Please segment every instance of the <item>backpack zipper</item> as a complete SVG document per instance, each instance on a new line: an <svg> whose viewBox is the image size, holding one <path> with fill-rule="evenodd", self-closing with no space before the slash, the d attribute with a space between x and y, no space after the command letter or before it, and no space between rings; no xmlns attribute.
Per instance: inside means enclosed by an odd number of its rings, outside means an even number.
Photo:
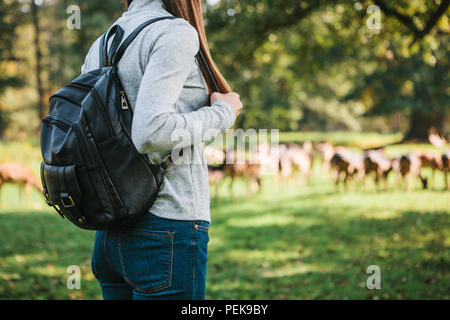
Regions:
<svg viewBox="0 0 450 320"><path fill-rule="evenodd" d="M100 177L101 178L107 194L110 200L111 205L115 211L116 207L114 203L113 198L109 189L109 187L105 179L104 174L100 168L96 163L94 154L95 154L94 150L92 149L92 145L88 140L80 123L78 122L77 122L73 124L73 128L77 131L79 135L82 139L86 151L85 154L88 154L92 165L89 165L85 166L87 170L88 169L94 168L97 170Z"/></svg>
<svg viewBox="0 0 450 320"><path fill-rule="evenodd" d="M126 96L124 90L120 90L121 102L121 107L122 105L121 109L124 110L128 110L129 108L129 104L128 104Z"/></svg>
<svg viewBox="0 0 450 320"><path fill-rule="evenodd" d="M91 87L76 83L70 83L65 87L67 88L68 87L78 89L86 93L88 93L90 92L90 88ZM72 103L80 106L81 107L78 103L72 100L66 96L65 95L61 95L60 90L52 95L50 98L50 100L54 98L57 98L64 99Z"/></svg>
<svg viewBox="0 0 450 320"><path fill-rule="evenodd" d="M51 114L49 114L49 115L41 121L55 125L64 131L68 131L70 129L71 125L71 123L64 119L56 117L55 115Z"/></svg>
<svg viewBox="0 0 450 320"><path fill-rule="evenodd" d="M84 158L89 158L88 164L85 168L91 168L95 166L96 166L95 158L94 158L92 149L91 148L90 144L79 122L75 122L72 127L73 128L74 128L80 139L80 140L84 146L84 150L83 154L88 156Z"/></svg>
<svg viewBox="0 0 450 320"><path fill-rule="evenodd" d="M74 83L70 83L66 86L69 87L73 87L81 90L87 92L89 92L91 88L90 86L82 85L84 84Z"/></svg>
<svg viewBox="0 0 450 320"><path fill-rule="evenodd" d="M112 123L103 103L102 102L95 88L91 91L93 98L95 105L96 103L97 108L101 114L108 127L112 136L113 134L114 136L115 132Z"/></svg>

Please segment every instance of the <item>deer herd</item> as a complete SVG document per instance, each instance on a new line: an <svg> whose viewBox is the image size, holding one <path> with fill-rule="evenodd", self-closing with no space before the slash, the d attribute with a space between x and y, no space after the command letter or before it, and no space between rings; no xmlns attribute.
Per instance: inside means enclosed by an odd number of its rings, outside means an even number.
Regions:
<svg viewBox="0 0 450 320"><path fill-rule="evenodd" d="M413 186L413 179L420 183L423 189L436 187L435 177L436 171L442 171L444 175L445 189L449 190L450 150L441 155L433 152L410 152L392 159L387 156L384 148L373 149L356 152L340 146L334 146L328 142L315 143L307 142L300 144L288 143L279 145L275 148L267 143L256 146L252 152L251 162L247 159L242 159L232 150L225 151L211 146L205 147L205 156L208 164L209 178L210 185L214 188L214 200L218 199L219 187L226 178L230 178L229 191L231 198L235 200L233 188L235 182L239 177L246 182L248 194L262 189L262 175L266 173L272 174L276 183L301 182L305 184L311 179L313 163L317 158L321 158L322 174L325 179L330 173L335 186L344 185L345 189L352 183L363 187L368 178L372 178L378 188L388 189L387 177L392 171L396 176L397 185L409 192ZM5 183L15 183L26 190L26 203L30 204L31 189L37 189L42 195L42 185L31 169L25 166L13 163L0 163L0 190ZM425 177L421 168L430 168L432 177ZM243 158L249 158L247 153Z"/></svg>
<svg viewBox="0 0 450 320"><path fill-rule="evenodd" d="M384 148L370 149L357 152L341 146L334 146L328 142L322 142L316 143L306 142L300 145L292 143L282 144L273 149L268 143L258 145L252 152L252 161L247 160L235 161L234 151L225 151L209 146L205 147L208 166L210 182L214 189L214 199L217 200L219 187L226 177L230 177L229 191L231 198L235 199L233 189L234 181L238 178L243 178L247 183L249 192L250 186L259 191L261 187L261 176L269 171L273 176L276 183L294 181L306 183L311 179L313 163L319 157L321 161L322 177L327 178L331 174L332 181L338 187L342 184L347 190L350 184L365 187L367 179L373 179L377 189L388 189L388 174L395 174L397 186L403 188L407 191L411 191L415 178L423 189L435 187L435 172L440 171L444 172L445 187L448 191L448 173L450 169L450 150L441 155L433 152L410 152L392 159L388 157ZM423 175L422 168L431 168L431 177L427 178Z"/></svg>

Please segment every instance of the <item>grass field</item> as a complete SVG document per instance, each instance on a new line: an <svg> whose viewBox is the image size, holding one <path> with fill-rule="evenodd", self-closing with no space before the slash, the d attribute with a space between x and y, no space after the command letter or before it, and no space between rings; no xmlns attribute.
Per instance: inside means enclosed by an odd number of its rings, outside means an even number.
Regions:
<svg viewBox="0 0 450 320"><path fill-rule="evenodd" d="M365 189L353 186L348 192L335 190L329 179L322 178L316 162L315 173L308 187L290 182L282 186L273 182L270 176L265 176L262 192L249 198L241 196L236 203L229 200L226 182L221 189L221 200L212 207L208 270L207 298L214 299L450 299L450 192L442 192L443 181L441 173L437 175L437 190L421 191L417 182L415 190L409 193L392 187L389 191L376 192L370 182ZM33 193L33 203L41 204L42 208L29 209L21 200L16 186L5 186L1 192L0 225L0 299L101 299L100 290L90 271L90 260L94 233L78 229L63 220L53 211L47 208L39 194ZM39 150L36 143L22 145L14 144L0 146L0 162L16 158L38 170ZM82 279L80 291L66 289L67 269L71 264L81 267ZM381 271L381 290L369 290L366 286L368 275L365 270L371 265L378 265ZM413 146L396 146L388 150L389 154L398 154ZM237 184L236 193L245 194L244 184ZM393 187L394 176L389 182Z"/></svg>

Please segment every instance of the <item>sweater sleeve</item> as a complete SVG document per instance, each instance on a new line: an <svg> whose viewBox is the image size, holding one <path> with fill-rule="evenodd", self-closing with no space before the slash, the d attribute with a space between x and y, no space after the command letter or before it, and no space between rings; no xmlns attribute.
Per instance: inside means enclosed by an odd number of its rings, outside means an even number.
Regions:
<svg viewBox="0 0 450 320"><path fill-rule="evenodd" d="M224 132L233 125L236 119L233 109L225 101L217 101L211 106L205 106L195 111L187 113L180 113L176 111L175 105L179 98L185 83L195 63L195 57L199 49L198 35L195 29L184 20L176 20L171 22L158 37L154 43L140 86L135 106L132 127L132 140L139 152L143 154L155 152L163 152L170 151L175 147L184 147L211 139L211 135L207 136L211 131Z"/></svg>

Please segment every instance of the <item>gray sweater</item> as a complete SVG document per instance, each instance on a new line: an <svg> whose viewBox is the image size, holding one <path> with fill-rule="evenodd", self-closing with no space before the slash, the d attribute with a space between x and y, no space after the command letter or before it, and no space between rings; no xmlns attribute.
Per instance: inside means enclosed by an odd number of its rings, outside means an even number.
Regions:
<svg viewBox="0 0 450 320"><path fill-rule="evenodd" d="M150 212L156 216L177 220L202 220L210 222L210 198L207 166L204 154L204 142L225 131L235 123L235 115L232 108L225 101L218 101L210 106L206 83L202 75L195 56L199 49L199 39L196 30L186 20L176 19L159 21L145 28L128 48L118 65L119 75L134 113L132 128L132 139L139 152L147 154L152 163L158 163L175 148L184 147L182 162L171 167L165 173L164 184ZM172 15L164 9L161 0L134 0L127 11L116 21L125 31L124 39L137 27L144 22L156 17ZM98 68L99 63L99 38L92 46L82 67L82 74Z"/></svg>

